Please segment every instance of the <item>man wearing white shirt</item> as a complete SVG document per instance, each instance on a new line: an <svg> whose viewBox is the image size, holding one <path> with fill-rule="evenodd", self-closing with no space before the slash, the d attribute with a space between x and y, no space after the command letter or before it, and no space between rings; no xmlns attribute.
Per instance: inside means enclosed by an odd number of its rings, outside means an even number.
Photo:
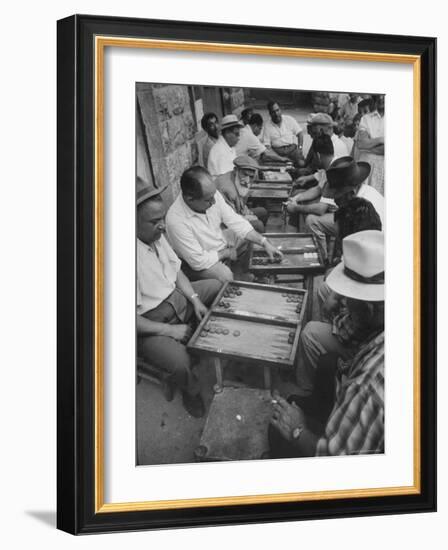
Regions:
<svg viewBox="0 0 448 550"><path fill-rule="evenodd" d="M161 189L152 189L137 177L137 346L138 354L161 371L165 377L171 400L174 386L178 386L182 391L183 404L188 413L196 418L204 415L204 406L199 390L199 383L191 369L192 362L185 345L192 333L192 324L203 317L221 287L218 281L212 280L191 283L181 270L181 263L164 236L165 228L164 218L166 211L164 204L160 197Z"/></svg>
<svg viewBox="0 0 448 550"><path fill-rule="evenodd" d="M338 208L343 207L353 196L363 198L371 202L379 216L382 224L384 224L384 199L381 194L364 182L368 178L370 171L370 164L363 162L355 162L352 157L346 156L335 160L331 163L326 171L326 180L323 187L316 186L294 197L296 204L291 201L288 205L288 212L292 212L307 214L306 221L307 228L315 235L324 260L328 261L327 246L327 237L336 237L337 229L334 218L334 213ZM319 199L319 201L311 204L301 204L301 202L310 201L314 199Z"/></svg>
<svg viewBox="0 0 448 550"><path fill-rule="evenodd" d="M301 127L294 118L288 115L283 115L278 102L270 101L267 106L271 119L265 122L263 136L263 141L266 146L282 157L286 157L293 161L298 166L303 165L304 161L302 152L303 140L303 131Z"/></svg>
<svg viewBox="0 0 448 550"><path fill-rule="evenodd" d="M233 280L233 273L229 266L234 270L236 278L245 278L248 265L248 242L262 245L270 257L281 256L281 252L265 238L254 230L249 222L236 213L217 190L214 182L209 173L200 166L194 166L184 172L181 178L181 192L170 208L166 218L168 238L174 249L187 265L189 277L194 280L214 278L223 282ZM223 224L228 230L222 229Z"/></svg>
<svg viewBox="0 0 448 550"><path fill-rule="evenodd" d="M261 162L270 162L268 161L284 162L290 160L287 158L276 154L272 149L268 149L260 140L258 136L261 132L263 125L263 120L260 114L254 113L251 117L249 123L244 126L240 131L240 136L235 148L236 150L237 156L246 155L251 157Z"/></svg>
<svg viewBox="0 0 448 550"><path fill-rule="evenodd" d="M239 139L240 134L240 130L243 126L241 122L237 119L236 115L226 115L221 122L221 134L215 144L210 150L207 165L208 172L214 177L218 176L233 170L233 160L237 157L235 147Z"/></svg>

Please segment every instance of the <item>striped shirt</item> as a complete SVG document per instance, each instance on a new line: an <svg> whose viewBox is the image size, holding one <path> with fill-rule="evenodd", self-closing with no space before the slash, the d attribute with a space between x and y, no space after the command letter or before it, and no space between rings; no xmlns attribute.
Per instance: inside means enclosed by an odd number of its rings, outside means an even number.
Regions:
<svg viewBox="0 0 448 550"><path fill-rule="evenodd" d="M327 423L325 432L318 442L316 450L316 456L336 455L373 454L384 453L384 332L381 333L367 341L361 348L354 358L346 362L340 360L336 380L336 401Z"/></svg>

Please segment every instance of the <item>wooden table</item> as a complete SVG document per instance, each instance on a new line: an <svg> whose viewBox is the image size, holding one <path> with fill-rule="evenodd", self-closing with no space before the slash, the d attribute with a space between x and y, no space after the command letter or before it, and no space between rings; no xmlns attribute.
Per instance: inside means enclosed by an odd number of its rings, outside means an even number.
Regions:
<svg viewBox="0 0 448 550"><path fill-rule="evenodd" d="M253 245L250 256L249 265L249 270L255 275L271 275L284 274L299 275L303 276L303 286L308 292L308 319L311 318L312 310L312 303L314 287L314 276L325 273L325 265L321 253L314 236L309 233L267 233L263 235L272 242L272 244L280 249L284 256L281 262L270 262L267 254L263 248L257 245Z"/></svg>
<svg viewBox="0 0 448 550"><path fill-rule="evenodd" d="M291 195L292 189L292 182L271 182L259 181L250 185L248 196L248 200L251 202L262 203L267 208L268 212L272 212L274 210L268 206L271 205L279 205L283 221L283 229L286 225L287 219L287 213L285 204Z"/></svg>
<svg viewBox="0 0 448 550"><path fill-rule="evenodd" d="M187 345L188 349L200 355L213 357L216 374L215 392L221 392L223 386L222 359L232 359L251 363L263 367L265 387L271 389L271 368L287 367L294 368L299 336L306 307L308 294L306 290L262 284L237 282L225 283Z"/></svg>

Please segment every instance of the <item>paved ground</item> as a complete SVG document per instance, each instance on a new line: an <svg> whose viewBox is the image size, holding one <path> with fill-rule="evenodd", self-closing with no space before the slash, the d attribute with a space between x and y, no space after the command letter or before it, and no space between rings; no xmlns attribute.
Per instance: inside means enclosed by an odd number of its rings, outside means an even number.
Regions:
<svg viewBox="0 0 448 550"><path fill-rule="evenodd" d="M137 446L137 464L143 465L173 463L185 463L195 461L194 453L199 444L200 438L207 418L197 419L190 417L183 407L179 391L172 402L167 402L163 396L159 385L143 380L137 385L136 394ZM226 384L243 385L256 388L263 388L263 376L262 369L241 365L228 365L225 371ZM213 386L215 382L215 376L214 367L211 361L207 360L201 362L196 368L201 384L201 391L208 411L213 397ZM273 373L272 384L285 396L297 391L294 381L294 372ZM281 217L273 214L268 221L267 232L276 232L281 231ZM285 113L293 115L303 126L309 111L302 109L284 109ZM316 288L322 278L316 278L315 283ZM316 300L314 300L314 308L313 317L315 317ZM265 118L268 113L260 111Z"/></svg>

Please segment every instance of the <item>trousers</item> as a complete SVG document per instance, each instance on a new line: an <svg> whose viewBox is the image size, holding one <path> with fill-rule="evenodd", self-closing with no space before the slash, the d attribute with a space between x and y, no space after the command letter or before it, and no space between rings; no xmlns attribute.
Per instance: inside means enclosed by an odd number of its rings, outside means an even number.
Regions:
<svg viewBox="0 0 448 550"><path fill-rule="evenodd" d="M139 355L166 374L168 378L182 388L193 394L199 392L199 384L191 369L192 365L192 359L188 352L185 344L167 336L145 336L137 338L137 351ZM195 323L194 310L190 302L178 290L174 290L168 299L163 302L156 308L145 313L144 317L150 320L171 324L185 324ZM221 287L219 281L212 279L192 283L193 288L201 300L206 306L210 306Z"/></svg>
<svg viewBox="0 0 448 550"><path fill-rule="evenodd" d="M335 222L333 213L328 213L321 215L309 214L306 218L306 225L309 231L315 235L316 239L324 260L328 260L327 240L327 236L333 237L337 235L337 227Z"/></svg>

